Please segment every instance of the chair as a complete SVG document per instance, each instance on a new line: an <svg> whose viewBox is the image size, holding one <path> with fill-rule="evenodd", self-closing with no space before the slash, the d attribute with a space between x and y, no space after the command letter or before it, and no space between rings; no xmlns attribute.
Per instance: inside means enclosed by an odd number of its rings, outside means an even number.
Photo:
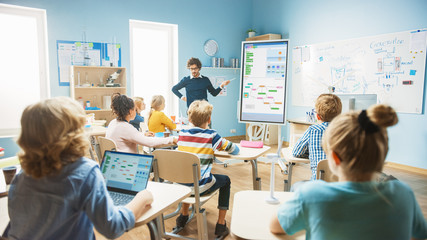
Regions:
<svg viewBox="0 0 427 240"><path fill-rule="evenodd" d="M266 125L264 124L256 124L252 123L248 125L247 132L249 139L249 141L264 141L265 137Z"/></svg>
<svg viewBox="0 0 427 240"><path fill-rule="evenodd" d="M316 172L317 179L319 179L323 180L327 182L334 182L338 181L338 177L332 173L332 172L329 167L328 162L328 160L320 160L317 166L317 174Z"/></svg>
<svg viewBox="0 0 427 240"><path fill-rule="evenodd" d="M104 137L98 137L99 147L101 152L102 158L101 156L100 162L101 162L104 156L105 150L116 151L117 149L116 143L111 139Z"/></svg>
<svg viewBox="0 0 427 240"><path fill-rule="evenodd" d="M200 165L200 160L198 156L192 153L173 150L158 149L153 152L154 157L153 166L155 181L159 181L160 178L168 181L182 183L194 183L194 196L184 199L183 203L191 204L193 212L188 221L189 223L195 214L197 221L198 236L197 239L208 239L208 235L206 215L205 209L202 209L201 206L215 195L218 191L218 190L208 195L200 196L199 187L199 179L201 178ZM175 233L166 233L164 227L164 218L162 214L158 219L158 230L163 238L171 238L190 239L179 235Z"/></svg>

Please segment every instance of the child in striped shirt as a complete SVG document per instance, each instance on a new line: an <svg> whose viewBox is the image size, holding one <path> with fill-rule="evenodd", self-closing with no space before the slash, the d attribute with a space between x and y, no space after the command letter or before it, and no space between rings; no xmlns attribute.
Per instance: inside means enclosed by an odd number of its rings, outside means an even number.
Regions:
<svg viewBox="0 0 427 240"><path fill-rule="evenodd" d="M214 150L226 151L234 155L239 153L239 148L230 141L223 138L214 130L208 127L211 120L211 115L213 106L204 100L196 100L189 106L188 113L189 121L194 127L189 129L180 131L178 141L178 150L196 154L200 159L201 179L199 182L199 188L201 195L209 194L219 188L219 196L218 203L219 215L215 230L215 235L219 237L224 237L229 234L229 230L226 226L225 218L226 213L229 208L230 186L231 182L229 177L225 175L213 174L211 172L214 159ZM188 220L189 210L189 204L183 204L180 216L176 219L177 227L182 229Z"/></svg>
<svg viewBox="0 0 427 240"><path fill-rule="evenodd" d="M312 173L311 180L315 180L316 178L317 166L319 161L326 159L326 155L321 145L322 139L323 134L329 124L330 121L341 113L342 109L342 104L340 98L333 94L321 94L317 99L315 105L316 115L318 124L312 125L307 129L303 135L297 142L293 149L292 154L295 157L304 158L308 157L310 161L310 165Z"/></svg>

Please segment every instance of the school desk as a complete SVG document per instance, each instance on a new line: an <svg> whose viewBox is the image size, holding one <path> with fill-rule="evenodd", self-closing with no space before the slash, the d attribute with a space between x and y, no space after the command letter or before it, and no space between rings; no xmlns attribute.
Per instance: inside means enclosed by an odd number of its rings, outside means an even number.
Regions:
<svg viewBox="0 0 427 240"><path fill-rule="evenodd" d="M269 227L270 221L274 213L276 212L280 205L292 197L295 193L285 192L275 192L274 195L280 202L280 204L269 204L264 200L270 195L270 191L256 191L251 190L247 191L243 191L237 192L234 196L234 201L232 210L231 229L231 233L236 237L246 239L294 239L298 240L305 239L305 231L299 232L291 236L289 235L277 235L270 232Z"/></svg>
<svg viewBox="0 0 427 240"><path fill-rule="evenodd" d="M191 188L182 185L174 184L161 183L149 181L147 188L153 195L153 202L150 209L146 212L135 222L135 227L148 224L147 225L150 231L150 235L151 239L161 239L160 235L160 231L161 230L157 229L156 218L160 216L162 213L180 202L191 194Z"/></svg>
<svg viewBox="0 0 427 240"><path fill-rule="evenodd" d="M181 185L161 183L149 181L147 187L148 190L152 192L153 198L153 202L150 209L146 212L138 219L135 222L135 227L136 227L148 224L147 225L150 231L151 239L161 239L157 230L155 222L157 217L161 215L162 213L180 202L191 194L191 188ZM2 197L0 200L0 235L2 234L7 225L9 221L8 209L7 204L7 197Z"/></svg>
<svg viewBox="0 0 427 240"><path fill-rule="evenodd" d="M215 151L214 155L218 157L228 158L231 159L246 160L251 162L252 167L253 185L253 189L256 190L261 190L261 180L258 176L257 162L257 158L267 152L270 148L269 146L265 146L265 145L261 148L253 148L241 147L240 144L235 144L239 147L240 151L238 155L232 155L226 152L222 151Z"/></svg>
<svg viewBox="0 0 427 240"><path fill-rule="evenodd" d="M107 129L106 127L95 125L94 125L89 128L85 129L86 132L89 136L89 140L91 145L89 149L90 155L93 160L99 159L98 160L99 163L101 160L102 153L100 153L99 142L98 144L97 137L101 136L104 137L106 133ZM96 153L96 158L95 156Z"/></svg>
<svg viewBox="0 0 427 240"><path fill-rule="evenodd" d="M281 152L283 156L286 161L279 160L279 165L284 173L288 175L288 179L285 180L285 184L284 191L289 191L292 183L292 174L293 166L297 164L305 164L310 163L309 159L303 158L297 158L292 156L292 150L299 138L303 136L304 132L312 125L316 123L312 122L307 122L301 119L289 119L287 120L290 124L290 135L289 146L286 148L282 148Z"/></svg>

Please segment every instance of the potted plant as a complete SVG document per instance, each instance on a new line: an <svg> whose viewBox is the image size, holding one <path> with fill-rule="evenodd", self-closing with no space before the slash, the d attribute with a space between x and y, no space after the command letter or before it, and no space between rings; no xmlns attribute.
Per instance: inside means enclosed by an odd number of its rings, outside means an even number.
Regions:
<svg viewBox="0 0 427 240"><path fill-rule="evenodd" d="M255 36L256 30L251 28L246 31L248 33L248 37L250 38Z"/></svg>

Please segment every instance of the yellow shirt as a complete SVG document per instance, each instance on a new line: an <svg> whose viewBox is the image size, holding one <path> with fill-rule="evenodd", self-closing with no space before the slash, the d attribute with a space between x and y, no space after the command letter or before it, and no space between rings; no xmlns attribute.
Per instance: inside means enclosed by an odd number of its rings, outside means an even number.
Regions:
<svg viewBox="0 0 427 240"><path fill-rule="evenodd" d="M162 112L160 111L153 111L148 121L148 125L149 131L156 133L159 132L165 132L166 129L164 128L166 127L171 130L176 129L176 124Z"/></svg>

